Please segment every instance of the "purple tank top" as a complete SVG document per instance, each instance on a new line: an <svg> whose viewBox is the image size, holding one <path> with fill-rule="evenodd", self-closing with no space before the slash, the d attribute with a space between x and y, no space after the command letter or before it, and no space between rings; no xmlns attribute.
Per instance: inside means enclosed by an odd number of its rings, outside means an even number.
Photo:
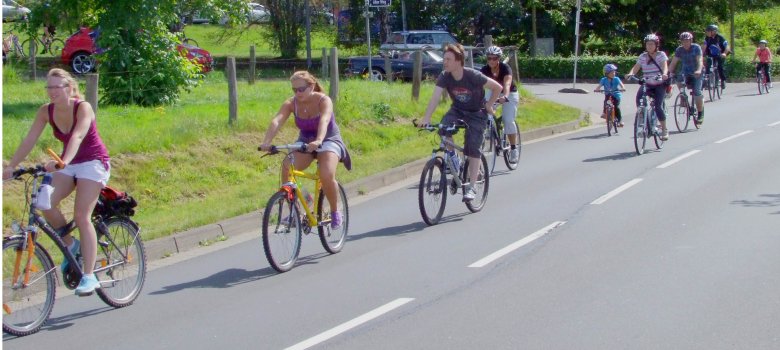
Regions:
<svg viewBox="0 0 780 350"><path fill-rule="evenodd" d="M110 159L108 152L98 133L95 120L92 120L91 124L74 158L69 164L75 164L82 163L94 160L101 160L108 171L108 162ZM76 126L77 122L77 111L81 101L76 100L74 104L73 113L73 124L69 133L63 133L56 125L53 118L54 104L50 102L48 109L49 123L52 125L54 137L63 142L63 151L60 156L62 157L70 141L73 130Z"/></svg>

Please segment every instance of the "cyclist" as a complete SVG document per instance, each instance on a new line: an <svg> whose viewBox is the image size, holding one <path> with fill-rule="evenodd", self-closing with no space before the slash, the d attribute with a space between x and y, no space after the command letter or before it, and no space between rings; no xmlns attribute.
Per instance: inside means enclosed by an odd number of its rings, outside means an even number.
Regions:
<svg viewBox="0 0 780 350"><path fill-rule="evenodd" d="M660 38L655 34L652 33L645 36L643 41L646 51L639 56L635 65L631 68L626 77L633 76L640 68L646 81L646 90L647 96L653 97L655 102L655 110L657 118L661 125L662 130L661 139L668 140L669 134L666 124L666 116L663 104L666 93L666 89L663 81L659 81L655 78L660 74L662 80L668 79L668 68L667 64L668 58L664 52L658 50L660 45ZM641 98L641 88L636 95L636 105L639 106Z"/></svg>
<svg viewBox="0 0 780 350"><path fill-rule="evenodd" d="M439 104L442 94L446 90L451 98L452 104L440 123L449 124L461 119L469 125L465 132L464 151L465 156L469 157L468 182L470 183L477 179L480 163L480 147L484 138L484 132L487 122L487 113L494 114L493 105L500 95L502 87L497 81L488 78L479 71L464 67L465 50L461 44L446 44L444 52L443 71L438 77L434 91L427 108L421 126L426 126L430 121L433 113ZM476 193L471 185L465 189L463 197L464 201L469 201L475 199ZM483 104L485 97L485 89L491 90L491 95L487 102Z"/></svg>
<svg viewBox="0 0 780 350"><path fill-rule="evenodd" d="M767 84L768 82L771 89L772 88L771 77L771 71L770 66L772 62L772 57L771 50L767 47L768 43L766 40L760 40L757 49L753 58L751 62L756 64L756 59L760 60L758 61L756 68L757 71L763 71L766 77Z"/></svg>
<svg viewBox="0 0 780 350"><path fill-rule="evenodd" d="M81 100L77 81L65 70L56 68L48 71L46 88L51 102L40 107L29 131L9 163L3 170L3 179L10 178L14 169L23 161L33 148L47 124L51 125L55 138L63 142L64 148L61 157L66 167L57 171L55 161L50 161L45 164L45 169L49 172L54 172L52 182L54 190L51 196L51 209L43 211L43 215L51 226L60 230L66 225L66 220L59 207L60 202L75 190L74 221L80 232L81 243L69 234L61 237L75 257L80 252L83 258L83 266L84 274L75 292L79 296L89 295L100 286L93 272L97 253L97 241L95 229L90 219L102 188L106 185L110 176L110 160L108 152L98 133L95 114L90 103ZM61 266L63 272L67 272L68 264L67 259Z"/></svg>
<svg viewBox="0 0 780 350"><path fill-rule="evenodd" d="M603 69L605 76L601 78L599 84L594 91L605 91L605 103L610 96L612 96L614 101L615 115L617 119L619 128L624 126L622 120L622 114L619 106L622 95L621 91L625 91L625 87L620 78L616 76L617 70L617 66L613 64L606 64ZM602 119L607 119L606 115L602 114Z"/></svg>
<svg viewBox="0 0 780 350"><path fill-rule="evenodd" d="M504 132L508 137L510 145L510 161L514 163L519 160L519 151L517 147L519 131L515 120L520 97L516 86L513 79L513 73L511 67L507 64L500 61L503 54L502 48L495 46L490 46L486 51L487 64L481 68L481 73L497 82L503 86L502 94L499 97L498 102L504 102L502 110L502 117L504 125ZM489 98L490 92L485 96Z"/></svg>
<svg viewBox="0 0 780 350"><path fill-rule="evenodd" d="M693 94L698 112L697 123L702 125L704 118L704 107L702 89L702 76L701 74L703 66L702 50L699 45L693 43L693 35L689 32L682 32L679 37L681 44L676 50L670 65L670 71L674 73L678 62L682 62L682 74L685 80L686 85L693 87Z"/></svg>
<svg viewBox="0 0 780 350"><path fill-rule="evenodd" d="M333 112L333 104L329 96L323 93L322 88L315 77L307 71L296 71L290 79L294 96L284 101L270 125L260 146L262 151L270 151L272 141L292 113L295 123L299 130L298 142L306 143L306 153L300 152L296 154L294 168L301 170L306 169L316 157L319 165L320 179L325 196L329 203L331 208L338 208L338 184L336 180L336 169L339 162L343 162L347 170L351 170L351 159L343 140ZM341 226L343 218L342 213L334 210L331 214L331 227L336 229ZM282 180L287 182L289 165L289 160L285 159L282 169Z"/></svg>
<svg viewBox="0 0 780 350"><path fill-rule="evenodd" d="M711 24L706 27L706 34L704 42L704 51L708 58L706 63L707 73L711 73L711 64L710 59L714 60L718 62L718 73L721 83L721 88L725 89L725 84L726 78L724 72L724 60L730 52L730 49L726 40L722 35L718 34L718 26L714 24Z"/></svg>

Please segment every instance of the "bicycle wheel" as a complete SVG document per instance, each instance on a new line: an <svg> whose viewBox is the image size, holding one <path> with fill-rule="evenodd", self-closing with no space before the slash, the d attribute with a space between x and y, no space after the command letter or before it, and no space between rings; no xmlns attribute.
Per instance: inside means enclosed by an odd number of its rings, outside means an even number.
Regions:
<svg viewBox="0 0 780 350"><path fill-rule="evenodd" d="M477 178L472 184L476 194L475 198L473 200L464 202L468 209L473 213L479 212L484 206L487 200L489 187L489 181L490 177L486 170L488 166L487 160L484 155L481 155L480 167ZM464 167L464 174L468 174L469 158L467 158ZM464 179L467 176L463 176Z"/></svg>
<svg viewBox="0 0 780 350"><path fill-rule="evenodd" d="M274 194L268 202L264 211L262 222L262 237L265 254L270 265L278 272L285 272L291 269L297 260L301 245L301 238L302 230L299 211L295 203L295 199L289 194L283 191L279 191Z"/></svg>
<svg viewBox="0 0 780 350"><path fill-rule="evenodd" d="M13 238L3 241L2 263L3 273L3 314L2 319L4 331L12 335L23 336L37 332L47 320L52 311L55 300L55 295L57 279L53 263L49 255L39 243L35 242L35 248L33 256L28 256L29 252L23 249L25 241L21 238ZM29 278L25 278L25 271L29 271ZM17 265L19 270L14 271Z"/></svg>
<svg viewBox="0 0 780 350"><path fill-rule="evenodd" d="M498 154L498 140L497 136L496 127L493 122L489 122L488 126L485 130L484 138L481 151L484 154L488 154L491 159L489 165L490 175L493 172Z"/></svg>
<svg viewBox="0 0 780 350"><path fill-rule="evenodd" d="M448 189L447 184L447 179L444 170L444 160L440 157L435 157L427 162L422 171L418 191L418 202L421 215L425 223L429 225L435 225L440 221L445 207Z"/></svg>
<svg viewBox="0 0 780 350"><path fill-rule="evenodd" d="M654 132L653 135L654 142L658 150L662 149L665 142L665 141L661 139L661 134L662 130L659 125L655 125L657 131L658 129L658 132ZM655 116L654 116L649 120L657 120ZM651 113L655 114L655 111Z"/></svg>
<svg viewBox="0 0 780 350"><path fill-rule="evenodd" d="M21 47L23 55L24 56L30 55L30 51L31 39L26 39L21 43ZM34 51L36 57L39 50L38 46L39 46L37 42L36 43Z"/></svg>
<svg viewBox="0 0 780 350"><path fill-rule="evenodd" d="M719 75L717 71L713 74L714 80L713 78L714 92L714 96L718 99L720 99L722 94L721 83Z"/></svg>
<svg viewBox="0 0 780 350"><path fill-rule="evenodd" d="M689 121L688 115L689 111L687 100L683 94L678 94L675 100L673 110L676 126L679 132L685 132L687 129Z"/></svg>
<svg viewBox="0 0 780 350"><path fill-rule="evenodd" d="M640 108L637 112L635 117L634 130L634 143L636 152L639 156L644 153L645 146L648 135L647 134L646 125L647 125L645 113L645 109Z"/></svg>
<svg viewBox="0 0 780 350"><path fill-rule="evenodd" d="M516 162L511 162L511 149L508 149L503 152L503 157L506 165L508 169L513 170L517 169L520 160L520 156L522 153L522 149L521 134L518 126L517 141L516 148L518 152L518 157ZM507 144L508 142L507 135L503 135L506 140Z"/></svg>
<svg viewBox="0 0 780 350"><path fill-rule="evenodd" d="M765 93L768 94L770 92L770 88L769 84L766 79L766 77L765 75L762 79L762 84L764 88Z"/></svg>
<svg viewBox="0 0 780 350"><path fill-rule="evenodd" d="M613 114L613 108L611 108L608 104L604 109L605 116L607 117L607 124L606 122L608 136L612 136L612 129L614 124L613 121L615 117ZM617 129L615 129L615 132L617 132Z"/></svg>
<svg viewBox="0 0 780 350"><path fill-rule="evenodd" d="M714 101L715 94L714 83L714 76L715 74L710 73L708 76L706 81L707 85L708 94L709 100L710 102Z"/></svg>
<svg viewBox="0 0 780 350"><path fill-rule="evenodd" d="M51 56L55 57L59 57L61 54L61 52L65 45L64 41L60 39L53 39L49 45L49 49L48 51Z"/></svg>
<svg viewBox="0 0 780 350"><path fill-rule="evenodd" d="M121 217L112 217L105 222L105 230L99 237L98 241L99 249L95 268L96 276L101 283L101 288L96 290L97 294L101 300L112 307L119 308L131 305L139 295L145 281L146 267L146 256L138 225L129 218ZM103 267L109 268L99 271Z"/></svg>
<svg viewBox="0 0 780 350"><path fill-rule="evenodd" d="M322 189L320 190L317 208L318 218L318 231L321 242L325 250L332 254L340 252L344 245L348 233L349 215L349 210L346 193L340 182L338 185L338 202L336 210L342 215L342 220L341 225L338 229L333 229L330 224L331 220L331 213L334 212L327 200Z"/></svg>
<svg viewBox="0 0 780 350"><path fill-rule="evenodd" d="M182 40L182 44L196 47L200 47L198 43L195 39L190 38L186 38Z"/></svg>

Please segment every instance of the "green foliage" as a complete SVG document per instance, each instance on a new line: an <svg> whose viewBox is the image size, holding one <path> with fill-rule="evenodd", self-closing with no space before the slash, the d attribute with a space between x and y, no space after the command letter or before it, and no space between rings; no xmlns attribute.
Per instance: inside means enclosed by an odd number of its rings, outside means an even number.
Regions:
<svg viewBox="0 0 780 350"><path fill-rule="evenodd" d="M382 102L377 102L370 105L371 109L373 112L373 116L377 122L383 125L386 125L395 120L391 113L391 107L389 104Z"/></svg>
<svg viewBox="0 0 780 350"><path fill-rule="evenodd" d="M271 26L273 29L272 35L267 37L271 42L273 47L278 48L282 58L293 58L297 57L297 52L303 40L303 31L301 18L304 18L304 5L303 0L267 0L267 7L270 12Z"/></svg>
<svg viewBox="0 0 780 350"><path fill-rule="evenodd" d="M518 67L521 79L526 78L555 79L573 79L574 57L567 57L553 56L551 57L518 57ZM618 65L618 72L622 74L627 72L636 62L636 56L620 56L616 57L604 56L584 56L579 58L577 65L577 77L585 79L600 79L603 75L603 67L608 63L612 63Z"/></svg>
<svg viewBox="0 0 780 350"><path fill-rule="evenodd" d="M763 39L768 41L776 46L780 41L780 22L777 17L769 17L764 10L760 12L750 12L741 14L735 18L736 34L742 39L744 44L753 45L757 45L758 41ZM780 11L775 11L776 14L780 14Z"/></svg>

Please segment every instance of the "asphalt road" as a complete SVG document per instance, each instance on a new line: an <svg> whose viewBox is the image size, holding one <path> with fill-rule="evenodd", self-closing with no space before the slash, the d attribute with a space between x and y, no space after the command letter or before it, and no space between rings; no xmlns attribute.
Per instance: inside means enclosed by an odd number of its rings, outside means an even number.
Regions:
<svg viewBox="0 0 780 350"><path fill-rule="evenodd" d="M754 84L730 84L722 101L706 104L706 121L702 130L673 134L662 150L635 156L629 122L618 136L608 137L601 126L524 145L520 169L509 173L499 164L484 212L470 215L458 196L450 196L443 222L431 228L422 223L417 206L416 180L408 180L387 193L351 207L350 239L341 254L327 256L315 236L305 237L299 265L286 274L276 274L266 263L258 237L152 269L137 304L117 310L105 306L98 298L58 298L50 322L39 333L19 339L5 335L3 345L9 349L79 348L144 349L244 349L323 348L344 349L602 349L607 348L780 349L780 184L780 92L758 97ZM623 115L630 116L635 108L626 106ZM587 95L598 107L600 96Z"/></svg>

